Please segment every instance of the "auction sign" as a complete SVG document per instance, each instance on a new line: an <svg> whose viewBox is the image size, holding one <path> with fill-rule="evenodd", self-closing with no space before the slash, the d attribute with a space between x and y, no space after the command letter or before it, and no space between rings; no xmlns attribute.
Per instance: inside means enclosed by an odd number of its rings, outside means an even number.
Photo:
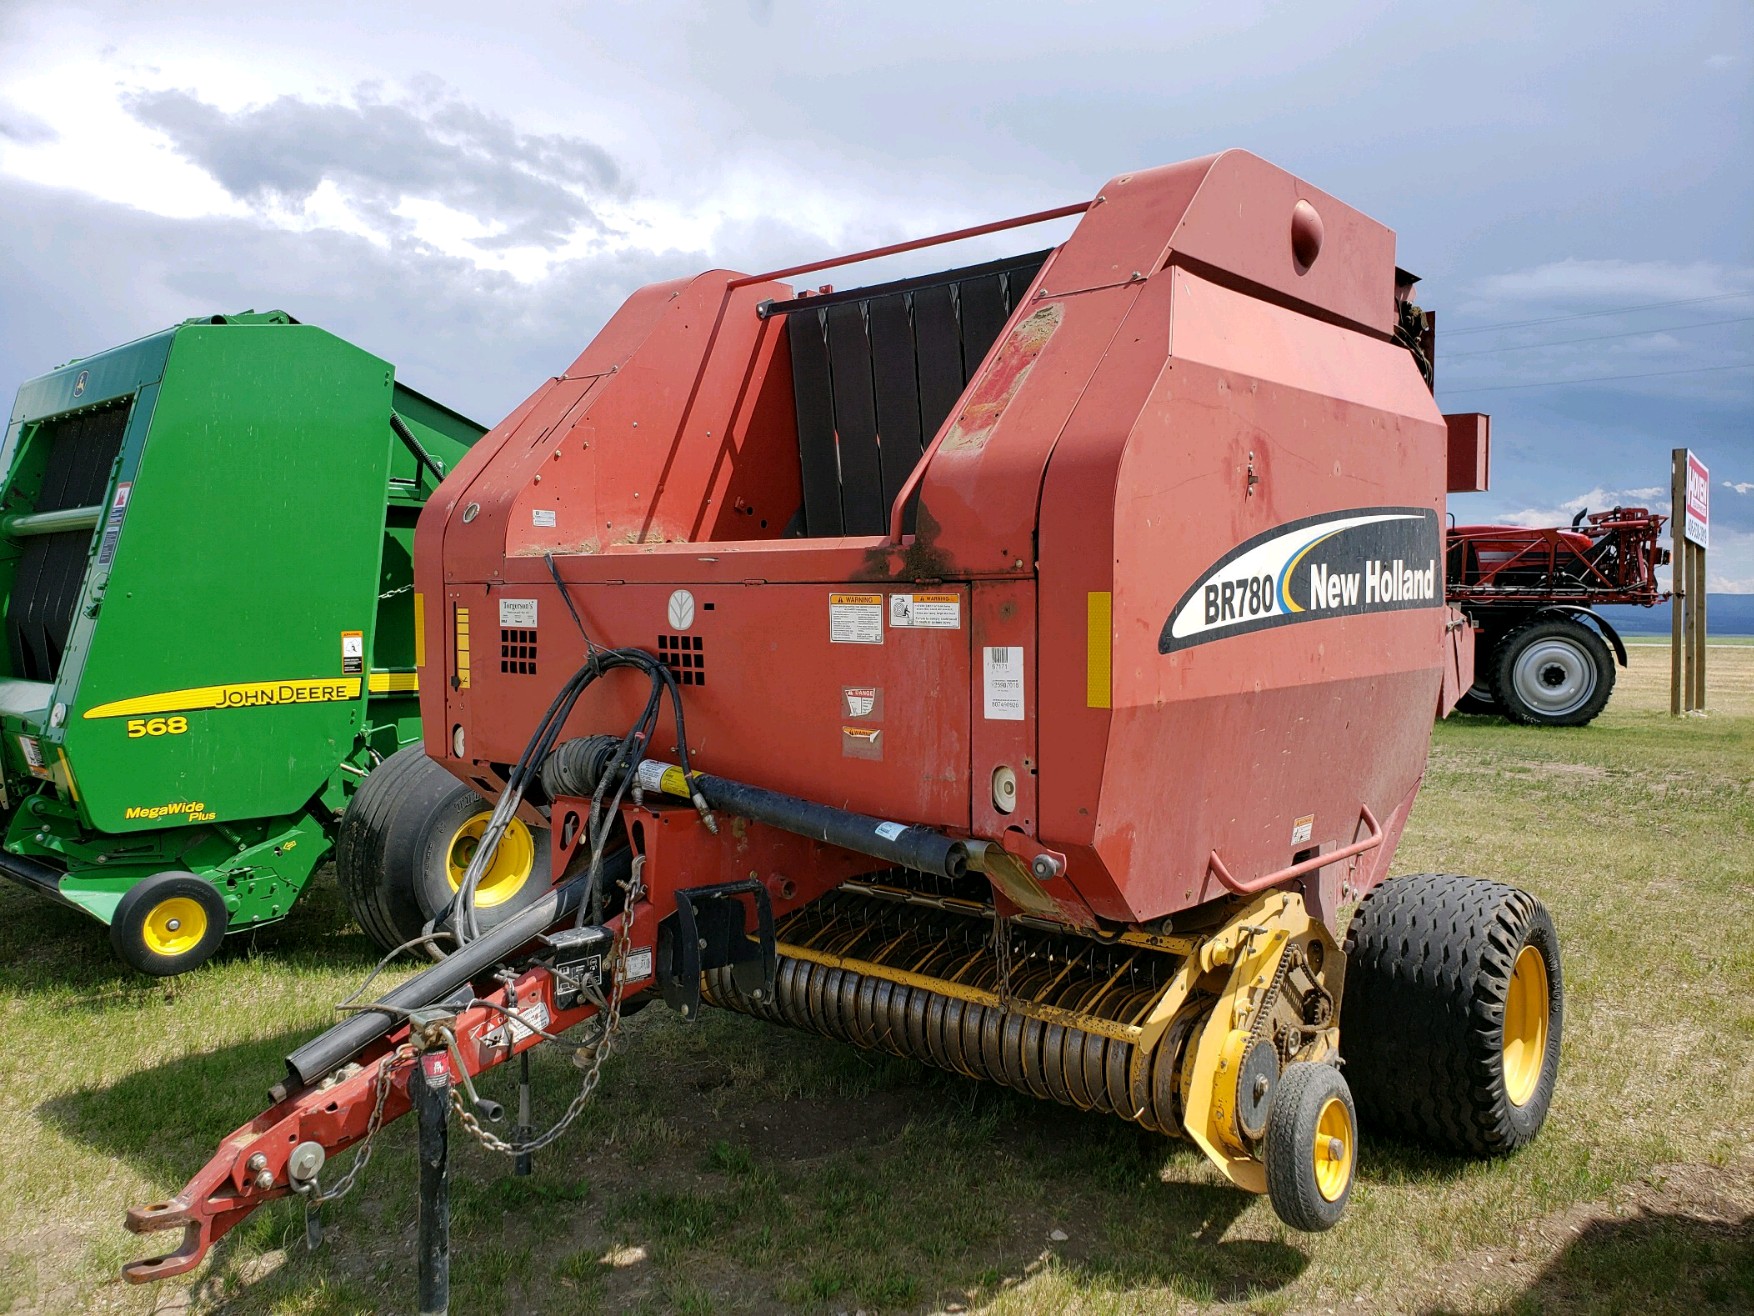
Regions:
<svg viewBox="0 0 1754 1316"><path fill-rule="evenodd" d="M1677 716L1705 709L1707 573L1706 566L1709 520L1709 472L1707 466L1688 449L1673 449L1671 471L1672 519L1671 585L1672 609L1671 713Z"/></svg>
<svg viewBox="0 0 1754 1316"><path fill-rule="evenodd" d="M1709 500L1709 469L1691 451L1687 451L1685 485L1685 538L1704 549L1708 547Z"/></svg>

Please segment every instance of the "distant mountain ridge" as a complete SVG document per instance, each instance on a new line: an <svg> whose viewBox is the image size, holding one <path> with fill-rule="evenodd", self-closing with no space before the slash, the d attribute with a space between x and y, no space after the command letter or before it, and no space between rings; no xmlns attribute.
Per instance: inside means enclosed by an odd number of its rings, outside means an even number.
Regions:
<svg viewBox="0 0 1754 1316"><path fill-rule="evenodd" d="M1706 620L1708 636L1754 636L1754 594L1714 593L1707 594ZM1670 636L1672 627L1670 603L1650 608L1624 605L1605 606L1597 609L1611 625L1624 636Z"/></svg>

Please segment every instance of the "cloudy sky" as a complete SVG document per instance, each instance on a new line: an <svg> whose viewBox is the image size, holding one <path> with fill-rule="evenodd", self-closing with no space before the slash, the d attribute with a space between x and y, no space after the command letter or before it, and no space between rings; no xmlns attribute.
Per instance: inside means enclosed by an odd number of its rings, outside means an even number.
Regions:
<svg viewBox="0 0 1754 1316"><path fill-rule="evenodd" d="M1692 445L1713 469L1713 588L1754 593L1754 15L1748 0L1434 5L1381 2L1017 4L728 0L717 3L392 3L0 0L0 393L59 363L199 313L279 306L391 358L405 381L491 423L573 357L635 286L720 265L753 271L1086 198L1114 173L1244 145L1395 227L1401 264L1423 275L1422 302L1439 311L1439 403L1495 415L1494 492L1453 501L1462 520L1552 521L1618 501L1667 506L1668 450ZM969 248L970 260L1011 253L1016 235Z"/></svg>

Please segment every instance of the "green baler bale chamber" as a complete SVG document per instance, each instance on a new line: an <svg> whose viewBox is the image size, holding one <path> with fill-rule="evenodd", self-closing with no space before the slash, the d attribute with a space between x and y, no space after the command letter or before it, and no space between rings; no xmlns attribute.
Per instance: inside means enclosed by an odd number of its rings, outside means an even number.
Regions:
<svg viewBox="0 0 1754 1316"><path fill-rule="evenodd" d="M484 429L397 382L392 365L321 329L277 312L201 318L60 368L21 386L0 451L0 621L0 756L6 829L0 872L109 923L130 888L165 871L192 873L219 891L231 932L283 917L329 848L335 820L370 765L419 736L412 553L415 519L437 481Z"/></svg>

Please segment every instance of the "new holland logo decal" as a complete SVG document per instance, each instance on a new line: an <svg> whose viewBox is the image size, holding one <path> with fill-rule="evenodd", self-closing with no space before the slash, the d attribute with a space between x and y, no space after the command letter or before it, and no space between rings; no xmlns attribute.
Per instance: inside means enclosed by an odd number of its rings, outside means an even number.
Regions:
<svg viewBox="0 0 1754 1316"><path fill-rule="evenodd" d="M1442 600L1440 529L1438 515L1429 508L1355 508L1280 525L1239 545L1196 580L1173 609L1161 632L1159 649L1163 654L1236 634L1331 617L1435 606Z"/></svg>

